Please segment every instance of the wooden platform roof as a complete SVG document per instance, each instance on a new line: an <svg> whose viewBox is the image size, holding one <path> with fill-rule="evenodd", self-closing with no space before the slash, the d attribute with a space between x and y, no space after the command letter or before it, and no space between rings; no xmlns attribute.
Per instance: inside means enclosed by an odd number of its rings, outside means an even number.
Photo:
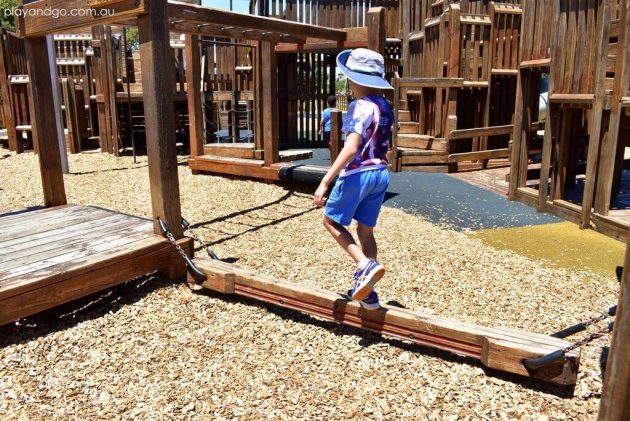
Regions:
<svg viewBox="0 0 630 421"><path fill-rule="evenodd" d="M256 16L168 0L169 29L176 32L264 41L304 44L308 38L344 43L347 36L346 31L266 17ZM149 0L40 0L21 6L22 12L16 23L18 37L36 37L91 26L109 24L117 24L135 27L138 16L147 14L149 10ZM45 9L56 10L57 18L50 13L44 13Z"/></svg>

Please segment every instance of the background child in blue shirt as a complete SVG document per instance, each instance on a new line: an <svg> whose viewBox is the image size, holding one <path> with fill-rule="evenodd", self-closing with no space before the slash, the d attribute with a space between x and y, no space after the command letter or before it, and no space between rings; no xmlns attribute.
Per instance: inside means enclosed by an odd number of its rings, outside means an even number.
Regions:
<svg viewBox="0 0 630 421"><path fill-rule="evenodd" d="M351 299L359 301L364 308L376 310L380 307L374 284L380 280L386 271L377 261L377 246L374 236L374 230L389 183L387 153L390 145L394 116L392 107L382 94L382 89L393 89L384 78L384 61L382 55L363 48L341 52L337 58L338 67L347 76L356 101L351 102L342 127L346 137L343 149L323 179L314 196L313 202L320 207L326 204L324 225L339 244L357 264L357 269L354 273L354 285L347 293ZM354 218L358 223L357 230L360 247L346 228ZM339 177L327 201L323 201L330 184L337 175Z"/></svg>
<svg viewBox="0 0 630 421"><path fill-rule="evenodd" d="M320 123L319 134L323 134L324 140L326 145L330 146L331 120L331 113L336 110L336 95L330 95L327 99L328 108L322 111L322 117Z"/></svg>

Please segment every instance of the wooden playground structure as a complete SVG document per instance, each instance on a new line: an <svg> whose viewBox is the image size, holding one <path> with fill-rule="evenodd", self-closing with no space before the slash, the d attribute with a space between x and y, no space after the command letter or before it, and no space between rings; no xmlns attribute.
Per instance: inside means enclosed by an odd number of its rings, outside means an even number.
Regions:
<svg viewBox="0 0 630 421"><path fill-rule="evenodd" d="M25 70L30 128L19 139L31 138L40 163L45 208L20 210L1 215L0 324L4 324L157 270L172 279L184 277L186 267L181 255L193 256L193 242L183 234L176 157L176 119L172 86L175 80L184 88L190 137L190 169L276 180L285 166L280 153L280 133L295 130L285 124L281 131L280 116L298 112L290 100L290 84L284 87L285 102L280 94L281 69L291 68L294 59L281 59L282 54L295 55L295 65L305 63L302 51L324 53L362 45L385 53L388 44L386 22L394 19L382 7L366 12L366 27L338 29L263 16L247 15L175 1L115 0L46 0L22 5L31 11L44 7L111 10L106 16L91 13L59 19L28 13L18 20L17 36L24 39L23 62L10 64ZM610 197L600 191L600 185L609 192L618 168L603 168L619 148L618 134L628 97L628 50L630 34L629 2L559 0L549 9L546 1L524 0L522 5L466 2L447 4L446 0L434 3L402 1L402 69L390 69L401 123L392 151L392 169L451 171L465 162L486 167L489 160L508 157L509 134L513 133L512 166L519 177L511 177L511 197L533 203L545 210L568 209L585 225L605 218ZM135 96L141 98L151 187L152 221L93 207L67 205L58 140L47 135L58 128L52 101L58 74L50 75L47 36L92 27L95 68L112 69L106 55L110 38L105 25L137 26L140 34L141 85L136 85ZM370 313L344 297L286 281L264 277L218 260L194 259L205 280L189 279L207 289L245 296L383 334L478 359L485 367L564 385L576 384L581 350L570 349L571 343L554 337L500 328L486 328L389 306ZM226 46L247 48L252 65L251 96L231 83L229 95L215 97L233 104L229 111L235 120L240 96L253 103L254 146L207 146L201 71L204 37L230 37ZM630 270L625 270L602 406L601 419L622 419L628 411L629 348L627 339ZM570 174L567 147L580 144L564 138L581 131L591 134L587 150L592 159L587 162L583 204L596 203L593 213L588 205L578 209L560 202ZM550 75L550 105L545 125L540 176L544 181L535 195L528 184L531 156L539 152L530 135L540 127L533 107L539 76L547 70ZM83 74L67 86L66 111L74 106L88 112L91 106L78 97L104 108L118 100L117 87L99 99L99 77L92 91L92 78ZM98 126L111 141L123 132L112 127L117 119L111 110L91 120L85 115L86 127ZM183 78L176 79L171 31L186 34L182 53L176 52L186 63ZM599 59L579 63L579 70L563 55L593 57L597 50ZM560 356L539 367L526 363L564 350ZM579 43L578 28L590 30L593 42ZM275 14L275 1L260 5L259 14ZM65 144L80 150L82 138L67 135ZM172 242L160 235L160 221L168 225ZM341 23L352 22L352 15L333 15ZM544 16L548 24L537 27L537 13ZM125 67L129 99L131 72ZM110 142L112 154L121 143ZM72 116L65 123L75 130ZM237 138L238 123L230 126ZM405 135L411 135L414 141L406 144Z"/></svg>
<svg viewBox="0 0 630 421"><path fill-rule="evenodd" d="M392 153L395 158L394 169L399 170L435 172L452 172L464 169L487 167L490 160L502 160L503 166L509 155L508 145L511 132L521 24L521 6L512 2L433 2L409 0L401 3L403 8L401 30L403 37L402 75L396 74L392 81L395 91L395 107L398 111L399 126Z"/></svg>
<svg viewBox="0 0 630 421"><path fill-rule="evenodd" d="M627 2L603 1L590 2L550 1L525 1L522 6L527 18L524 22L513 138L513 151L510 175L509 198L523 202L573 221L585 228L590 227L626 242L630 222L627 204L624 200L627 177L625 173L625 148L630 145L628 141L630 69L628 65L630 40L630 15ZM542 144L534 138L541 125L538 121L538 93L542 77L548 73L549 90L547 115L544 121L544 138Z"/></svg>

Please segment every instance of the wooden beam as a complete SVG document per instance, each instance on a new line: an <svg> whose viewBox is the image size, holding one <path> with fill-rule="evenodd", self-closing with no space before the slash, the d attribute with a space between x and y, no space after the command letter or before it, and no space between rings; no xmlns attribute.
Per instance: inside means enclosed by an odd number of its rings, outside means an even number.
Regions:
<svg viewBox="0 0 630 421"><path fill-rule="evenodd" d="M3 121L7 131L8 143L9 150L17 152L20 152L19 144L16 129L16 122L13 114L14 112L11 102L11 97L8 79L10 70L9 69L9 63L7 55L5 51L5 47L8 43L8 38L6 43L5 38L12 36L4 29L0 28L0 91L2 91L2 100L1 104L2 108Z"/></svg>
<svg viewBox="0 0 630 421"><path fill-rule="evenodd" d="M424 87L435 88L462 87L464 86L464 78L400 78L399 85L402 88L420 88Z"/></svg>
<svg viewBox="0 0 630 421"><path fill-rule="evenodd" d="M179 20L175 20L171 19L169 25L169 29L174 32L182 32L192 34L203 35L213 37L222 37L240 39L257 40L262 41L281 42L302 43L306 41L306 36L301 37L293 35L281 34L243 28L237 28L211 24L204 24Z"/></svg>
<svg viewBox="0 0 630 421"><path fill-rule="evenodd" d="M279 134L278 93L277 58L275 50L275 45L270 42L265 41L260 42L262 95L262 120L264 159L265 166L269 166L280 161L279 156Z"/></svg>
<svg viewBox="0 0 630 421"><path fill-rule="evenodd" d="M255 149L263 149L264 145L264 136L263 129L264 125L263 120L263 87L262 64L262 60L260 46L261 42L258 42L257 46L254 50L253 55L254 66L253 64L254 76L254 139Z"/></svg>
<svg viewBox="0 0 630 421"><path fill-rule="evenodd" d="M630 419L630 247L627 247L621 284L621 288L612 337L612 343L606 366L602 396L599 409L598 420L603 421L624 421Z"/></svg>
<svg viewBox="0 0 630 421"><path fill-rule="evenodd" d="M482 364L489 368L535 378L558 384L575 385L580 357L580 350L574 350L564 359L552 366L529 372L522 364L523 359L544 355L569 345L566 341L543 335L533 334L506 328L486 328L430 314L384 305L379 310L371 311L365 310L358 304L339 294L331 293L288 281L262 276L242 268L215 260L205 259L195 259L196 264L209 277L203 287L219 292L239 295L270 303L377 333L480 360Z"/></svg>
<svg viewBox="0 0 630 421"><path fill-rule="evenodd" d="M148 11L148 0L121 0L103 7L91 6L92 0L46 0L44 1L37 1L21 6L22 11L21 17L16 19L16 32L19 37L36 37L76 29L111 23L134 17Z"/></svg>
<svg viewBox="0 0 630 421"><path fill-rule="evenodd" d="M375 51L384 56L385 56L386 40L385 13L385 9L382 7L373 7L368 10L367 16L368 38L368 49Z"/></svg>
<svg viewBox="0 0 630 421"><path fill-rule="evenodd" d="M281 53L293 53L306 52L310 53L319 52L338 52L339 50L359 48L368 48L367 38L366 40L356 40L340 42L334 42L330 41L318 42L294 43L288 43L284 42L280 43L276 46L276 52Z"/></svg>
<svg viewBox="0 0 630 421"><path fill-rule="evenodd" d="M494 149L452 154L448 155L449 162L471 161L491 159L504 158L509 157L510 153L507 147L502 149Z"/></svg>
<svg viewBox="0 0 630 421"><path fill-rule="evenodd" d="M400 85L399 87L400 77L396 71L392 79L392 86L394 90L393 95L393 107L396 114L396 120L394 123L392 131L392 138L390 162L390 167L392 172L398 172L400 171L398 147L399 147L399 137L400 107Z"/></svg>
<svg viewBox="0 0 630 421"><path fill-rule="evenodd" d="M196 35L186 34L185 45L186 76L188 104L189 128L191 157L202 155L204 153L203 148L206 141L206 135L204 118L203 101L201 93L201 67L199 37Z"/></svg>
<svg viewBox="0 0 630 421"><path fill-rule="evenodd" d="M400 16L401 20L401 32L400 37L402 41L402 56L401 58L403 70L402 76L408 75L410 68L410 55L409 48L410 44L411 22L412 18L410 5L413 0L401 0L400 4L401 10Z"/></svg>
<svg viewBox="0 0 630 421"><path fill-rule="evenodd" d="M57 136L57 121L54 106L54 94L53 90L58 88L52 84L52 78L49 72L49 53L45 36L25 40L25 46L29 79L29 102L30 114L33 118L31 123L34 141L37 145L45 207L61 206L67 203L62 169L61 152Z"/></svg>
<svg viewBox="0 0 630 421"><path fill-rule="evenodd" d="M146 128L146 137L154 228L155 233L160 233L157 219L160 218L166 222L176 239L182 237L180 198L178 175L172 94L172 87L175 81L173 66L169 65L172 60L172 53L170 48L167 15L167 6L165 2L151 1L149 13L140 17L138 21L140 40L140 53L143 66L142 79Z"/></svg>
<svg viewBox="0 0 630 421"><path fill-rule="evenodd" d="M619 159L623 160L623 152L623 146L617 143L624 138L619 136L620 124L622 117L624 96L627 92L630 80L630 0L621 3L621 16L620 21L627 23L619 26L620 31L616 57L613 96L608 132L603 139L600 151L599 166L597 173L597 184L595 188L594 211L601 215L608 215L610 204L615 182L619 175L615 173L613 163Z"/></svg>
<svg viewBox="0 0 630 421"><path fill-rule="evenodd" d="M607 54L611 16L610 3L605 1L600 3L598 10L597 28L598 26L596 65L594 79L594 98L593 105L588 124L589 138L583 197L582 204L582 213L581 228L588 228L590 225L590 215L591 215L595 189L600 146L609 128L607 124L602 124L605 96L604 85L606 77L606 72L605 65ZM622 75L616 75L618 78Z"/></svg>
<svg viewBox="0 0 630 421"><path fill-rule="evenodd" d="M79 120L80 114L77 109L75 89L73 80L68 78L61 79L62 92L64 99L66 122L68 130L69 142L67 142L68 147L67 150L71 153L77 153L81 151L81 145L82 141L81 136L81 128L80 130L81 123Z"/></svg>
<svg viewBox="0 0 630 421"><path fill-rule="evenodd" d="M490 136L499 135L512 134L514 126L512 125L504 125L500 126L494 126L478 128L464 129L457 130L451 131L448 135L449 140L461 139L465 139L473 137Z"/></svg>
<svg viewBox="0 0 630 421"><path fill-rule="evenodd" d="M343 147L342 124L342 113L339 109L331 112L331 122L330 143L329 147L330 151L330 157L331 163L334 163Z"/></svg>
<svg viewBox="0 0 630 421"><path fill-rule="evenodd" d="M339 29L335 29L272 18L239 13L226 10L179 3L169 2L168 7L168 15L170 18L193 22L199 22L205 24L214 24L246 29L257 30L270 33L285 34L299 37L303 37L306 34L311 37L321 39L337 41L345 41L346 37L346 32Z"/></svg>

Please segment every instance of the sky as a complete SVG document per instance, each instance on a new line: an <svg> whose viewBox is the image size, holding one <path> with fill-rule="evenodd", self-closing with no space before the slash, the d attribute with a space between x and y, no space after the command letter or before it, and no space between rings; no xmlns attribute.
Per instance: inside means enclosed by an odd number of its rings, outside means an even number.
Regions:
<svg viewBox="0 0 630 421"><path fill-rule="evenodd" d="M205 6L221 8L229 9L229 0L202 0L202 4ZM232 0L233 4L234 11L243 13L247 13L249 9L249 0Z"/></svg>

